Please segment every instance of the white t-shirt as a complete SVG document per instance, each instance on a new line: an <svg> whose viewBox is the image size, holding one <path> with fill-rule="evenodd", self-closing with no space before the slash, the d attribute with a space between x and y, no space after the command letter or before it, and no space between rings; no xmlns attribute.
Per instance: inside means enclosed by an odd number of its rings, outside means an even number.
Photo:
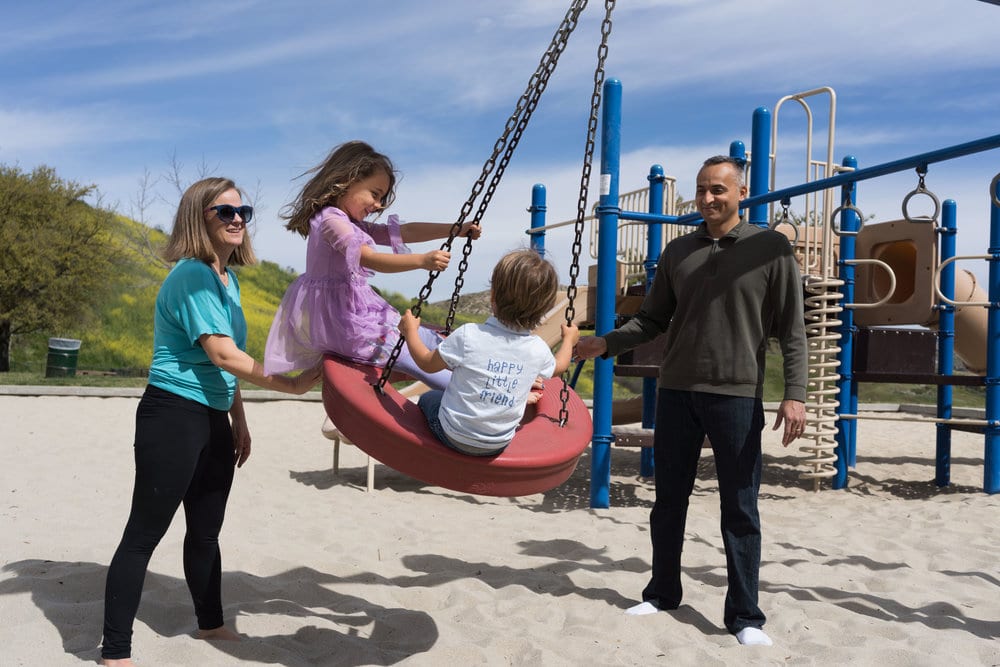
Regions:
<svg viewBox="0 0 1000 667"><path fill-rule="evenodd" d="M511 329L492 317L482 324L466 324L451 333L436 349L453 373L442 399L439 416L443 428L448 437L458 443L493 450L504 446L510 442L524 413L527 398L536 377L551 377L555 369L555 359L547 344L540 338L525 330Z"/></svg>

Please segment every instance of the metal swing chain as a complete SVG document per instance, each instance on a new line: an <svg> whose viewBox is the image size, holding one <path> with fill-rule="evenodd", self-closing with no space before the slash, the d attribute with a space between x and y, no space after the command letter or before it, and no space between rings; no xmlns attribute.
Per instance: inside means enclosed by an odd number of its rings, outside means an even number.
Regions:
<svg viewBox="0 0 1000 667"><path fill-rule="evenodd" d="M508 121L507 129L504 136L512 132L512 137L497 165L479 205L474 219L478 221L482 219L521 138L557 64L560 56L567 46L569 36L577 27L579 16L590 0L580 0L571 7L553 38L551 43L518 103L518 108ZM471 239L466 239L453 293L451 298L449 311L446 321L446 330L451 330L456 312L461 289L464 284L464 275L472 243ZM496 149L491 159L495 161L498 152ZM468 203L472 204L473 196Z"/></svg>
<svg viewBox="0 0 1000 667"><path fill-rule="evenodd" d="M590 0L574 0L519 100L502 133L495 143L492 153L484 164L481 172L449 233L447 240L441 245L441 249L450 251L452 244L482 191L489 176L496 166L498 156L507 148L501 165L504 170L515 148L562 53L565 49L570 35L576 27L580 15ZM446 330L450 331L454 318L459 294L464 282L464 273L468 266L468 258L471 253L471 238L467 238L464 247L446 324ZM375 388L381 393L406 342L400 337L391 353ZM419 292L417 303L410 308L415 317L419 317L423 305L430 296L433 284L441 272L436 270L429 272L428 280ZM503 173L502 168L493 178L474 220L480 221ZM513 144L507 145L513 133Z"/></svg>
<svg viewBox="0 0 1000 667"><path fill-rule="evenodd" d="M615 5L615 0L605 0L605 16L601 26L601 42L598 49L598 60L594 75L594 86L591 99L591 107L577 207L577 215L574 227L574 240L572 248L572 262L570 268L570 283L567 288L567 307L565 313L566 324L571 326L575 319L575 307L574 302L577 292L577 280L579 272L579 260L582 249L582 239L584 230L589 186L591 176L593 156L596 140L605 74L604 68L608 52L608 40L612 26L611 16ZM564 426L569 416L568 407L569 393L568 379L569 369L563 373L560 394L561 405L559 413L559 421L560 427Z"/></svg>

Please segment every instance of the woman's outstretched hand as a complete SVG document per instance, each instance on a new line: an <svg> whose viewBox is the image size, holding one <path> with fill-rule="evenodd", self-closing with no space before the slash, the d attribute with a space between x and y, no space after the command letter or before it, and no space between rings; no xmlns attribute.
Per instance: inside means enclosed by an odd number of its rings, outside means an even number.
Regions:
<svg viewBox="0 0 1000 667"><path fill-rule="evenodd" d="M306 393L322 380L323 368L322 362L315 366L304 370L298 375L291 379L292 390L289 392L299 395Z"/></svg>

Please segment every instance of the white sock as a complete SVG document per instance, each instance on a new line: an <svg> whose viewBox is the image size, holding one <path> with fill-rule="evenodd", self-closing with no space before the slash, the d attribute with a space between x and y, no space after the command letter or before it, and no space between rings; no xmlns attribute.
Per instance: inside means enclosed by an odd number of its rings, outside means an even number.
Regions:
<svg viewBox="0 0 1000 667"><path fill-rule="evenodd" d="M624 612L628 615L644 615L653 614L659 611L659 609L656 604L650 601L646 601L629 608Z"/></svg>
<svg viewBox="0 0 1000 667"><path fill-rule="evenodd" d="M770 646L774 643L762 629L754 627L747 627L735 634L741 645L751 645Z"/></svg>

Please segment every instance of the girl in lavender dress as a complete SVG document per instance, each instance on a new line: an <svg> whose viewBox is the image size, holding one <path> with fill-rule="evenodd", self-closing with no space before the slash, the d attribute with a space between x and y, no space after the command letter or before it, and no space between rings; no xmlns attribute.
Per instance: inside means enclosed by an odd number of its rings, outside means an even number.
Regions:
<svg viewBox="0 0 1000 667"><path fill-rule="evenodd" d="M364 142L354 141L337 146L321 164L306 173L314 174L285 213L286 228L308 238L306 271L288 287L270 328L265 351L265 373L274 374L315 367L325 353L376 366L384 366L397 341L400 314L367 283L376 272L392 273L415 270L442 271L449 265L450 253L439 249L420 254L412 253L405 244L447 238L453 226L448 223L402 222L392 214L384 224L369 221L393 202L396 177L391 161ZM404 346L394 368L435 388L445 388L450 375L447 371L427 374L415 364ZM475 223L464 223L458 235L479 238L480 228ZM433 348L439 339L431 329L423 329L421 337ZM377 252L376 245L391 247L391 252Z"/></svg>

